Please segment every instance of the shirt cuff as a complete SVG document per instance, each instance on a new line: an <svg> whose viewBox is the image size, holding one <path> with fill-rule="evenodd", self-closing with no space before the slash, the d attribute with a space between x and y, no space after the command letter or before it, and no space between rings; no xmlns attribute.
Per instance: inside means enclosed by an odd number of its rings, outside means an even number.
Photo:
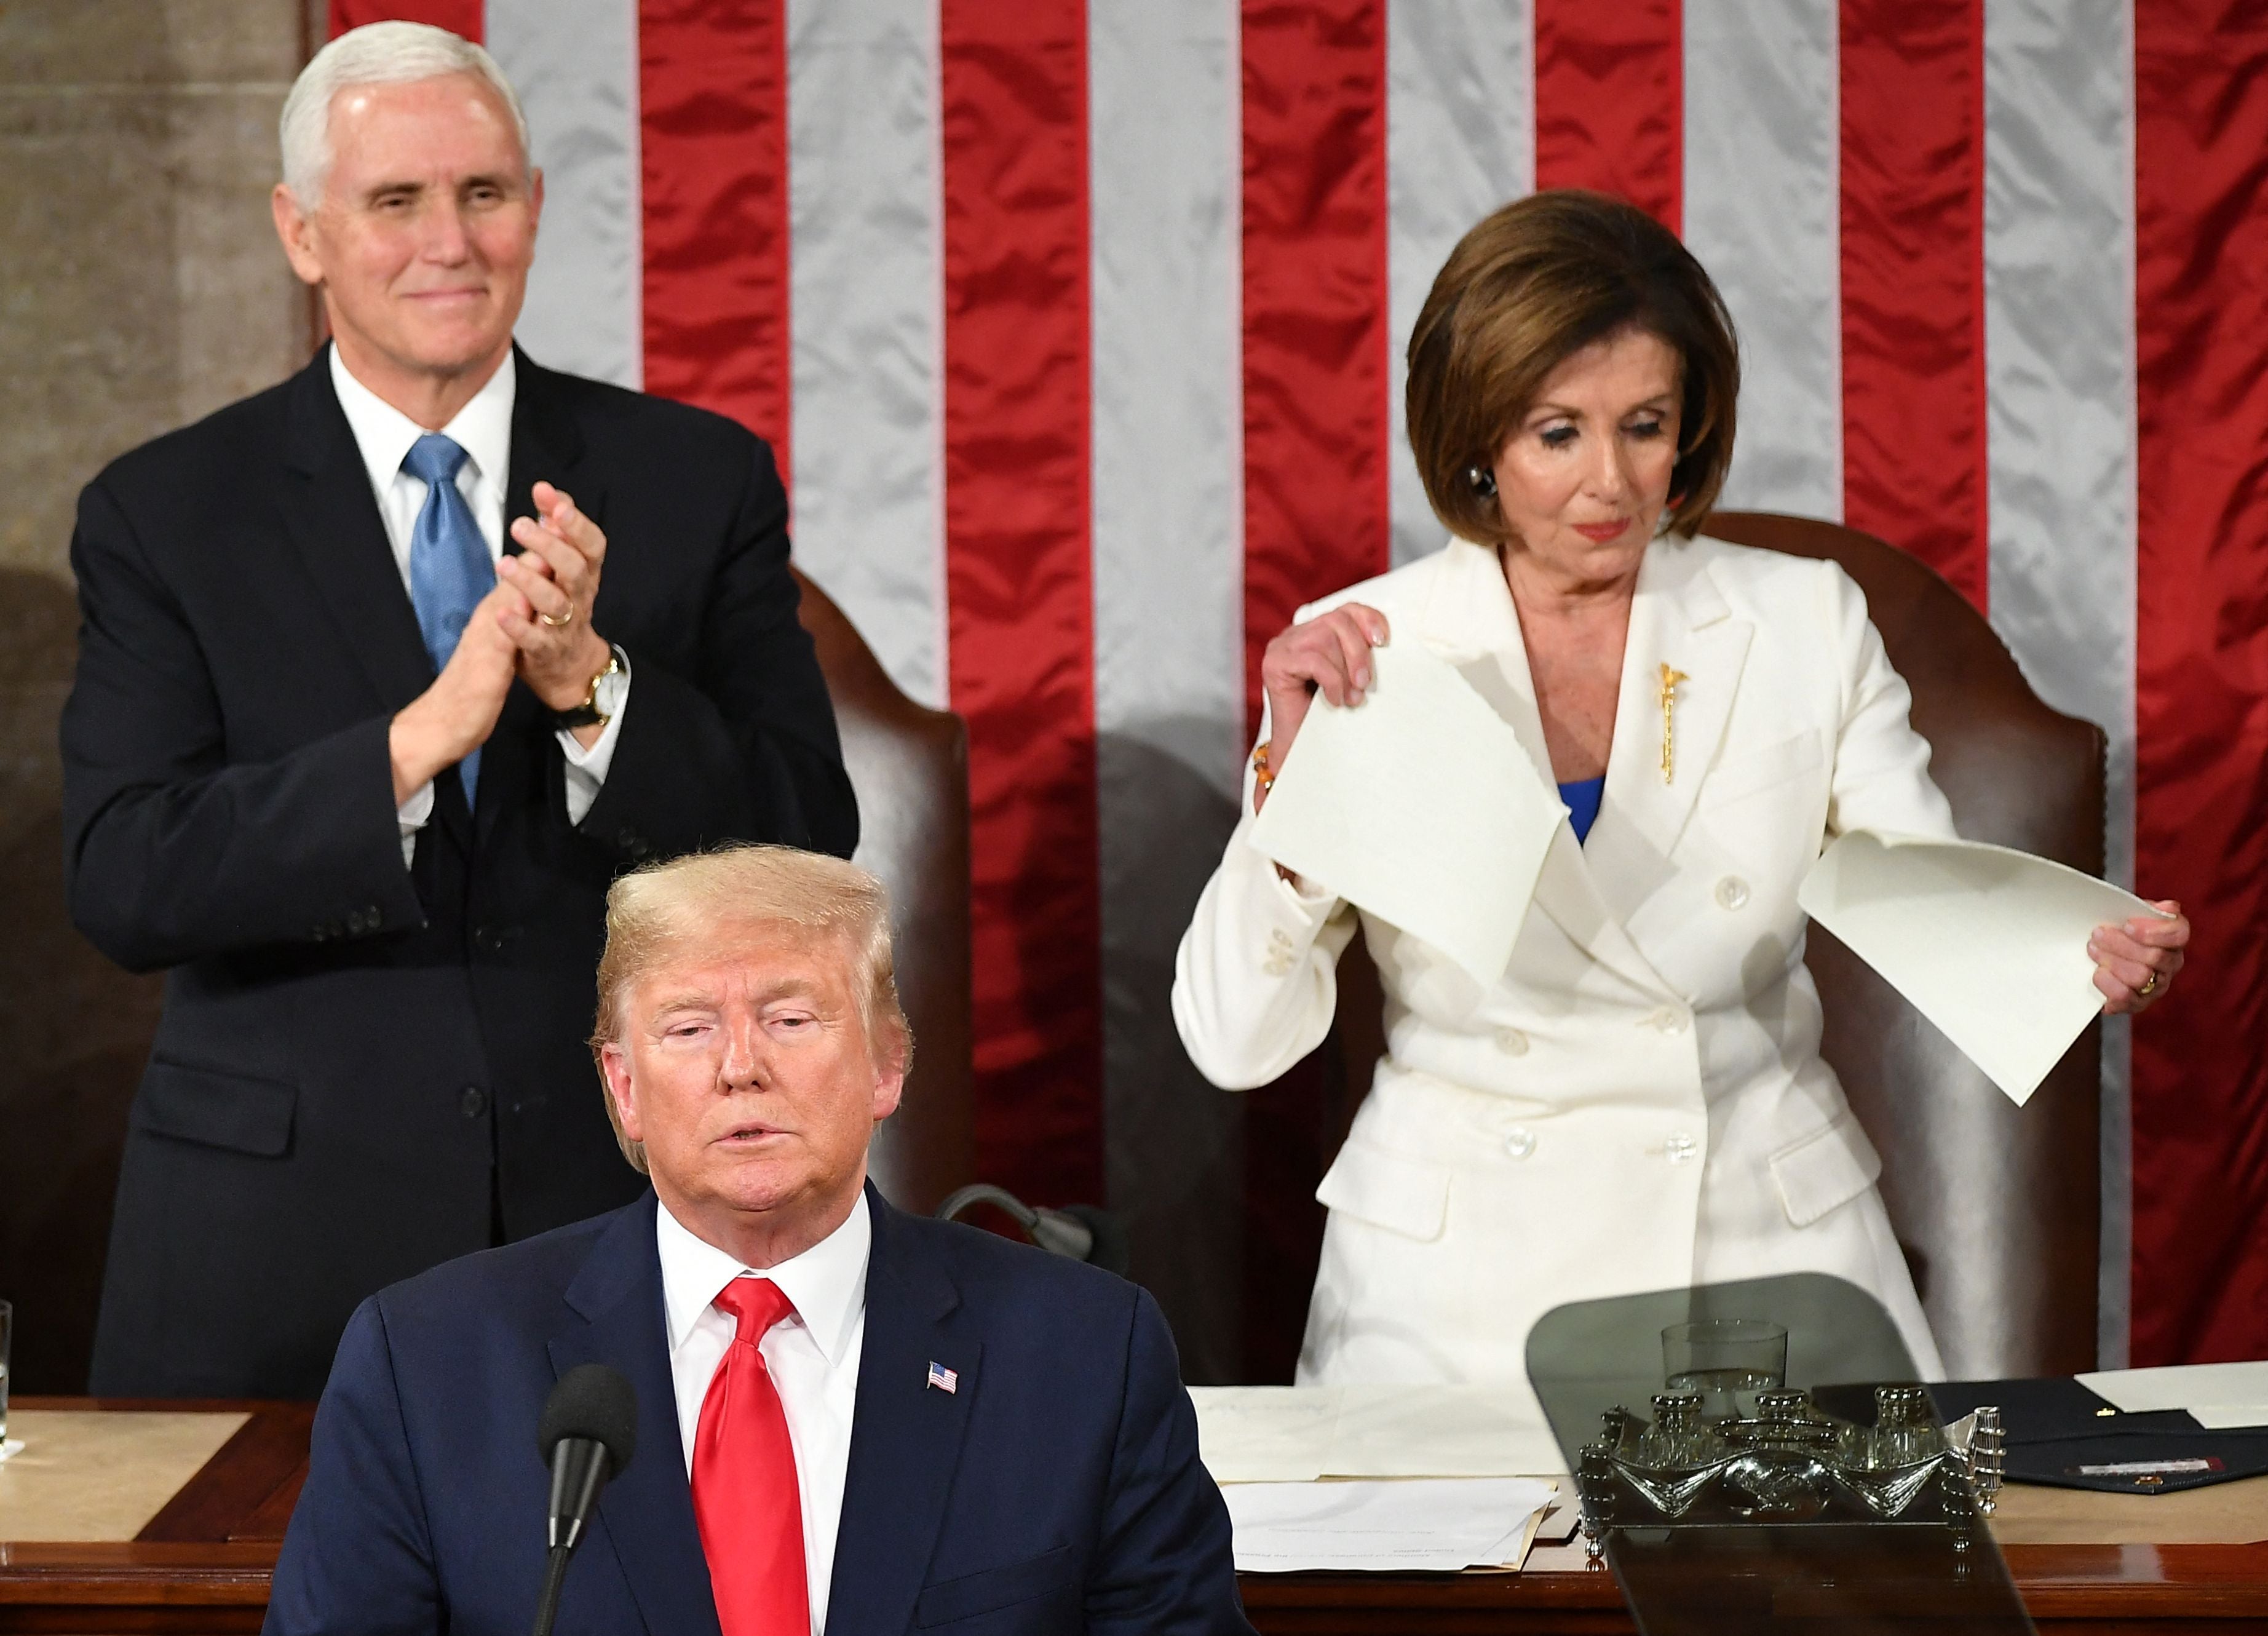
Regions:
<svg viewBox="0 0 2268 1636"><path fill-rule="evenodd" d="M628 657L616 649L622 670L601 682L596 704L608 718L598 739L587 748L579 742L571 730L561 729L555 733L563 754L566 813L571 825L579 825L596 801L607 777L621 730L631 682Z"/></svg>
<svg viewBox="0 0 2268 1636"><path fill-rule="evenodd" d="M401 842L405 867L412 866L417 835L431 820L434 807L435 793L433 783L429 779L397 807L397 816Z"/></svg>

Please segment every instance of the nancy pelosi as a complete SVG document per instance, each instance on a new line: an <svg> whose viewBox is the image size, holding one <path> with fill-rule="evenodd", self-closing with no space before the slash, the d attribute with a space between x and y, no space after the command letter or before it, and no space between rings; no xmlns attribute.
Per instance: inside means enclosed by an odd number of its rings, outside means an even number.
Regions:
<svg viewBox="0 0 2268 1636"><path fill-rule="evenodd" d="M1452 253L1409 343L1409 433L1433 507L1454 536L1441 551L1305 608L1263 660L1267 711L1239 826L1180 946L1172 1005L1196 1065L1223 1087L1271 1080L1322 1040L1334 1012L1336 961L1359 922L1386 990L1386 1050L1348 1139L1317 1192L1329 1211L1300 1368L1302 1382L1520 1381L1530 1324L1562 1301L1809 1270L1842 1276L1883 1302L1926 1375L1942 1368L1875 1184L1880 1162L1819 1051L1822 1020L1796 889L1828 838L1859 827L1951 838L1954 821L1859 589L1838 566L1698 536L1731 459L1739 363L1730 319L1705 271L1673 235L1633 207L1593 193L1535 194L1481 221ZM1503 977L1484 990L1439 951L1291 874L1255 848L1250 827L1314 696L1359 704L1373 645L1418 642L1472 673L1568 805ZM2181 918L2100 929L2090 946L2109 1010L2136 1010L2173 978L2189 928Z"/></svg>

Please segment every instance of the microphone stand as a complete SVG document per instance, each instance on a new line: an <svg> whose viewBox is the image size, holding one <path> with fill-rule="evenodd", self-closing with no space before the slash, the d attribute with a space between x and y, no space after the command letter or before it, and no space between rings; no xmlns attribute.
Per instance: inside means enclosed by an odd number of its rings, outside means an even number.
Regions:
<svg viewBox="0 0 2268 1636"><path fill-rule="evenodd" d="M607 1447L593 1438L562 1438L553 1450L550 1512L552 1519L545 1576L531 1636L551 1636L566 1569L608 1473Z"/></svg>

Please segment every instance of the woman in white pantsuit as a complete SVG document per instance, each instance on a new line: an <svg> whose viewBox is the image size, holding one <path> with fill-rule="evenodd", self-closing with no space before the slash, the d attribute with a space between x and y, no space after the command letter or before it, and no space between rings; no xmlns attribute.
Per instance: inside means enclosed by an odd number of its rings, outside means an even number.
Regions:
<svg viewBox="0 0 2268 1636"><path fill-rule="evenodd" d="M1882 1301L1926 1374L1942 1370L1874 1183L1880 1163L1819 1053L1821 1005L1806 966L1798 885L1830 836L1857 827L1951 837L1952 818L1858 587L1835 565L1697 537L1730 461L1739 365L1730 321L1705 273L1672 235L1634 208L1594 194L1553 191L1507 205L1466 235L1435 283L1410 343L1409 432L1433 507L1454 536L1441 552L1303 608L1263 660L1267 710L1241 823L1181 945L1172 1004L1183 1042L1202 1072L1230 1089L1269 1082L1322 1041L1334 1012L1336 964L1359 913L1278 866L1254 846L1250 827L1317 691L1335 704L1359 704L1372 645L1415 640L1454 663L1509 723L1569 805L1503 978L1484 990L1440 952L1366 914L1359 917L1386 991L1386 1051L1346 1143L1317 1192L1329 1213L1299 1374L1303 1383L1519 1380L1533 1321L1564 1301L1804 1270L1837 1274ZM2109 1011L2138 1010L2178 970L2189 926L2180 918L2100 928L2090 945Z"/></svg>

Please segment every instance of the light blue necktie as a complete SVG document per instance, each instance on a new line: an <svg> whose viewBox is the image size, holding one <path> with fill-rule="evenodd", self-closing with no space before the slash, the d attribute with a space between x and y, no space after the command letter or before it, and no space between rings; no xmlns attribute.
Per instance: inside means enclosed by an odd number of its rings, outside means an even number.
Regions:
<svg viewBox="0 0 2268 1636"><path fill-rule="evenodd" d="M427 483L428 491L413 528L409 570L411 597L422 635L437 672L446 667L477 605L496 583L496 573L484 539L454 478L468 456L465 449L447 436L430 432L419 438L404 458L401 468ZM468 807L474 803L481 751L476 748L458 764Z"/></svg>

